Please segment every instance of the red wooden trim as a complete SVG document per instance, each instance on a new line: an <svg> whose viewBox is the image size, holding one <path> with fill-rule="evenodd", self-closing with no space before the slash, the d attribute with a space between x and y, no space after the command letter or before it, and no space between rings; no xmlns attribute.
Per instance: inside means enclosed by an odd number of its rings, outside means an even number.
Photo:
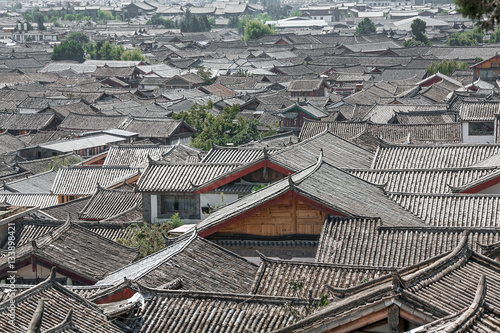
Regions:
<svg viewBox="0 0 500 333"><path fill-rule="evenodd" d="M234 173L230 174L222 179L210 184L205 187L199 189L195 192L196 194L205 193L212 191L222 186L238 179L246 175L263 168L267 168L272 169L286 175L293 172L266 160L263 160L246 168L242 170L237 171Z"/></svg>
<svg viewBox="0 0 500 333"><path fill-rule="evenodd" d="M110 303L127 299L131 298L136 292L127 287L126 288L119 290L115 293L107 296L97 301L95 301L95 304L103 304Z"/></svg>
<svg viewBox="0 0 500 333"><path fill-rule="evenodd" d="M481 191L497 184L500 183L500 176L498 176L473 187L463 191L460 193L477 193Z"/></svg>
<svg viewBox="0 0 500 333"><path fill-rule="evenodd" d="M98 281L96 280L91 280L76 274L76 273L70 271L65 269L58 266L54 263L50 262L36 256L35 255L37 264L39 264L49 269L49 271L52 267L56 267L56 272L60 274L70 278L74 281L80 282L81 283L85 285L93 285Z"/></svg>
<svg viewBox="0 0 500 333"><path fill-rule="evenodd" d="M332 215L341 216L346 216L346 215L331 209L320 204L312 200L294 192L290 190L285 193L273 199L264 203L257 207L244 212L236 216L216 225L213 227L206 230L200 232L198 236L206 237L223 229L243 219L254 215L264 210L273 206L278 203L287 199L291 201L295 199L299 200L312 207Z"/></svg>

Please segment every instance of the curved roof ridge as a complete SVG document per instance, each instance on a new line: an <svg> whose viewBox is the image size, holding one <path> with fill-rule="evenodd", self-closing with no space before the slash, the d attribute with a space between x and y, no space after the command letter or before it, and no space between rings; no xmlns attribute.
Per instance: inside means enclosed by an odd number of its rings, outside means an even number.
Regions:
<svg viewBox="0 0 500 333"><path fill-rule="evenodd" d="M426 287L450 272L463 265L468 259L473 254L468 245L470 230L464 230L463 235L455 249L450 252L446 255L423 269L407 276L403 281L405 288L421 289ZM438 270L439 274L435 275Z"/></svg>
<svg viewBox="0 0 500 333"><path fill-rule="evenodd" d="M484 307L487 290L486 275L482 274L479 281L478 287L477 287L474 299L468 308L466 308L462 314L453 322L443 329L442 333L450 333L457 332L460 326L464 326L469 321Z"/></svg>

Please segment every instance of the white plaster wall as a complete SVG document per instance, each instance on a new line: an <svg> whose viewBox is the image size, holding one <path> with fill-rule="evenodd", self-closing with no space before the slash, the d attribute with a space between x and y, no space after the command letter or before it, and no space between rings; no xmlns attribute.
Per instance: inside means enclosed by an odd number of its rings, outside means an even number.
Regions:
<svg viewBox="0 0 500 333"><path fill-rule="evenodd" d="M219 193L204 193L200 194L200 212L202 219L209 215L207 215L203 214L201 207L205 207L208 203L211 207L219 207L224 204L228 204L238 199L238 195L236 194L223 194L223 202L221 202L221 194Z"/></svg>
<svg viewBox="0 0 500 333"><path fill-rule="evenodd" d="M469 124L467 123L462 123L462 133L463 143L494 143L495 139L494 135L488 136L469 136Z"/></svg>
<svg viewBox="0 0 500 333"><path fill-rule="evenodd" d="M500 183L499 183L490 187L478 192L480 194L500 194Z"/></svg>
<svg viewBox="0 0 500 333"><path fill-rule="evenodd" d="M36 267L36 272L33 272L31 263L30 265L25 266L20 269L17 270L17 276L27 279L33 279L37 278L46 279L50 274L51 270L45 267L38 265ZM66 276L56 273L56 278L62 278Z"/></svg>
<svg viewBox="0 0 500 333"><path fill-rule="evenodd" d="M150 221L151 223L155 223L155 220L158 216L158 204L157 195L153 194L151 196L151 217Z"/></svg>

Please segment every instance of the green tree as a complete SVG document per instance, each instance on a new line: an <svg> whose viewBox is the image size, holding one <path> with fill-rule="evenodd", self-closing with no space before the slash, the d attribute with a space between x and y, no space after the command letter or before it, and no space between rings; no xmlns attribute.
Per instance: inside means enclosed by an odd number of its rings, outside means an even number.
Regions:
<svg viewBox="0 0 500 333"><path fill-rule="evenodd" d="M444 59L440 62L431 62L431 64L430 65L426 67L426 72L430 74L434 74L438 72L439 72L446 75L451 75L455 70L456 69L466 69L468 65L467 63L458 61L456 60L450 60Z"/></svg>
<svg viewBox="0 0 500 333"><path fill-rule="evenodd" d="M460 33L453 33L447 40L447 46L473 46L483 42L484 32L478 27L474 27L474 29Z"/></svg>
<svg viewBox="0 0 500 333"><path fill-rule="evenodd" d="M89 42L89 38L88 37L85 33L81 32L71 32L66 38L67 41L71 41L73 40L81 44L86 44Z"/></svg>
<svg viewBox="0 0 500 333"><path fill-rule="evenodd" d="M364 18L358 25L356 29L355 35L366 35L375 34L376 32L376 28L374 22L369 18Z"/></svg>
<svg viewBox="0 0 500 333"><path fill-rule="evenodd" d="M105 21L109 21L114 19L114 17L110 11L102 10L99 9L97 12L97 18L100 20Z"/></svg>
<svg viewBox="0 0 500 333"><path fill-rule="evenodd" d="M175 28L176 26L175 22L169 19L165 19L160 16L156 15L146 22L146 25L152 25L163 26L163 27L168 29Z"/></svg>
<svg viewBox="0 0 500 333"><path fill-rule="evenodd" d="M457 11L465 17L470 18L474 22L479 22L482 30L492 30L496 26L500 25L500 7L496 0L453 0L457 6Z"/></svg>
<svg viewBox="0 0 500 333"><path fill-rule="evenodd" d="M244 30L244 36L241 40L246 41L252 39L257 39L263 36L268 35L275 34L275 31L270 27L258 21L252 20L251 20L246 23Z"/></svg>
<svg viewBox="0 0 500 333"><path fill-rule="evenodd" d="M302 12L299 10L301 9L295 8L292 12L290 16L291 17L300 17L302 16Z"/></svg>
<svg viewBox="0 0 500 333"><path fill-rule="evenodd" d="M213 105L210 101L207 105L195 105L191 107L189 111L183 111L173 115L173 119L183 119L197 130L192 140L192 146L200 149L209 150L215 145L226 145L230 143L235 145L239 145L254 140L258 140L264 136L274 134L274 131L261 132L258 127L262 126L256 119L247 119L238 115L239 111L239 105L234 105L230 107L225 107L219 115L215 116L209 112Z"/></svg>
<svg viewBox="0 0 500 333"><path fill-rule="evenodd" d="M271 18L276 19L282 19L288 17L288 12L287 7L282 5L280 0L261 0L261 4L263 5L265 11L269 14Z"/></svg>
<svg viewBox="0 0 500 333"><path fill-rule="evenodd" d="M76 164L82 161L75 156L70 156L65 158L61 158L57 156L53 156L47 166L43 171L48 171L52 169L56 171L62 166L68 166Z"/></svg>
<svg viewBox="0 0 500 333"><path fill-rule="evenodd" d="M37 12L33 17L33 21L37 23L38 30L41 31L46 30L46 28L44 25L44 16L39 12Z"/></svg>
<svg viewBox="0 0 500 333"><path fill-rule="evenodd" d="M102 45L97 52L98 59L103 60L121 60L122 53L125 51L122 45L115 45L110 43L107 41L102 44Z"/></svg>
<svg viewBox="0 0 500 333"><path fill-rule="evenodd" d="M238 27L239 19L237 16L234 16L230 17L227 27L230 28L236 28Z"/></svg>
<svg viewBox="0 0 500 333"><path fill-rule="evenodd" d="M18 10L22 9L22 4L20 2L16 2L12 7L13 10Z"/></svg>
<svg viewBox="0 0 500 333"><path fill-rule="evenodd" d="M411 26L412 34L415 36L420 33L421 34L425 34L426 26L426 22L423 20L418 18L413 20Z"/></svg>
<svg viewBox="0 0 500 333"><path fill-rule="evenodd" d="M207 84L211 84L215 81L213 81L211 68L207 68L203 66L199 66L198 68L197 66L197 70L196 74L202 78L205 82Z"/></svg>
<svg viewBox="0 0 500 333"><path fill-rule="evenodd" d="M139 49L133 49L131 50L127 50L123 52L121 56L121 60L132 61L144 61L145 59L144 55L142 53Z"/></svg>
<svg viewBox="0 0 500 333"><path fill-rule="evenodd" d="M132 236L130 238L118 239L116 241L121 244L130 247L139 248L139 254L136 260L143 258L160 250L166 247L165 239L169 231L183 225L184 223L180 218L178 213L174 213L168 222L164 223L152 224L144 222L141 224L134 224L127 227L127 229L131 232Z"/></svg>
<svg viewBox="0 0 500 333"><path fill-rule="evenodd" d="M489 43L493 44L494 43L500 43L500 28L499 28L492 33L491 34L489 39L488 42Z"/></svg>
<svg viewBox="0 0 500 333"><path fill-rule="evenodd" d="M55 61L60 60L72 60L80 62L84 62L84 50L81 44L75 41L65 41L54 48L50 58Z"/></svg>
<svg viewBox="0 0 500 333"><path fill-rule="evenodd" d="M425 34L426 26L426 22L423 20L418 18L414 20L413 20L411 25L412 33L414 37L415 40L420 42L424 44L425 45L430 45L430 42L428 38Z"/></svg>
<svg viewBox="0 0 500 333"><path fill-rule="evenodd" d="M415 47L422 46L426 46L428 45L424 43L415 39L416 38L412 38L412 39L405 41L403 44L404 47Z"/></svg>

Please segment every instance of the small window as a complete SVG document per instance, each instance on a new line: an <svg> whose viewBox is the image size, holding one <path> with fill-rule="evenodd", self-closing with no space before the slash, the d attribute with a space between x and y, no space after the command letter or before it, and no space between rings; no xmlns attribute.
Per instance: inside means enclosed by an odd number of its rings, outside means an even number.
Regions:
<svg viewBox="0 0 500 333"><path fill-rule="evenodd" d="M187 194L180 193L178 194L161 195L161 214L165 216L170 216L175 213L178 212L182 218L199 218L199 213L197 210L195 196L194 194L186 193Z"/></svg>
<svg viewBox="0 0 500 333"><path fill-rule="evenodd" d="M469 136L490 136L494 135L494 122L473 122L469 123Z"/></svg>

